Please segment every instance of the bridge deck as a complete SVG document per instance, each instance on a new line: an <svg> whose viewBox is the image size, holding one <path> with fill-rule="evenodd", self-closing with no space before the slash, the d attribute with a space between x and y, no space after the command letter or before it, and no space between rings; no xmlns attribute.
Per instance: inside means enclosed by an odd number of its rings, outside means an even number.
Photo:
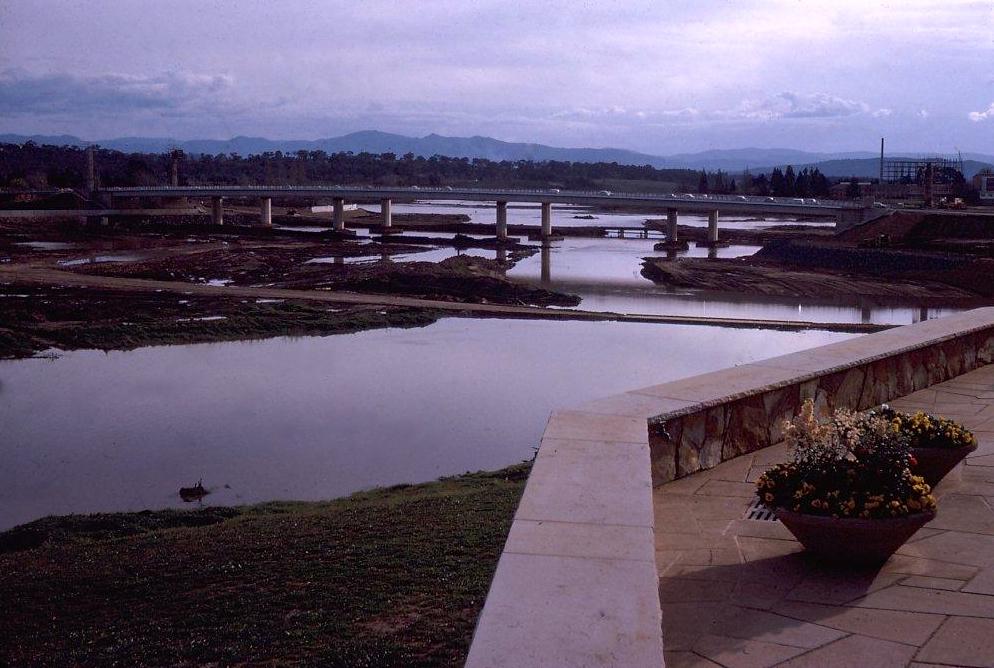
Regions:
<svg viewBox="0 0 994 668"><path fill-rule="evenodd" d="M706 212L715 211L805 216L836 216L842 213L863 210L862 205L856 202L807 198L781 198L739 195L717 195L597 192L581 191L451 188L367 188L324 186L213 186L179 187L158 187L108 188L99 192L114 197L320 197L350 200L367 200L386 199L404 201L420 200L551 203L609 207L648 207L660 210L673 209L692 212Z"/></svg>

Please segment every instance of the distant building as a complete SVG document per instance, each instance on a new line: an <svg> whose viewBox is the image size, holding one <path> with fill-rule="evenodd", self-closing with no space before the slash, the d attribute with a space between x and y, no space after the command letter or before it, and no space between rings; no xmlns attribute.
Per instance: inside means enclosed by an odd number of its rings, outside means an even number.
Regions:
<svg viewBox="0 0 994 668"><path fill-rule="evenodd" d="M846 180L830 186L829 190L831 199L847 199L850 182ZM862 181L858 183L860 197L872 196L875 192L875 184L868 181Z"/></svg>
<svg viewBox="0 0 994 668"><path fill-rule="evenodd" d="M994 204L994 173L989 170L984 170L984 172L979 173L973 177L973 186L978 191L981 202L986 203Z"/></svg>

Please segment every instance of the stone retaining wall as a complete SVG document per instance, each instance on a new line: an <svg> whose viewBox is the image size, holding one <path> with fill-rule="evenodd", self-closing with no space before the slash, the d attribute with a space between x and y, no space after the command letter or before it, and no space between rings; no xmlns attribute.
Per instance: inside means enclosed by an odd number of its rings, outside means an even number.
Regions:
<svg viewBox="0 0 994 668"><path fill-rule="evenodd" d="M653 389L655 395L692 402L649 419L653 484L657 485L715 466L720 462L780 442L782 422L796 414L802 402L811 397L822 415L836 408L866 409L938 383L994 361L994 309L985 308L887 331L674 382Z"/></svg>
<svg viewBox="0 0 994 668"><path fill-rule="evenodd" d="M609 397L552 413L477 626L467 663L472 668L503 666L663 666L661 617L654 549L652 487L777 442L782 419L792 416L805 398L813 397L822 412L837 406L864 408L901 396L994 361L994 308L985 308L857 338L809 350Z"/></svg>

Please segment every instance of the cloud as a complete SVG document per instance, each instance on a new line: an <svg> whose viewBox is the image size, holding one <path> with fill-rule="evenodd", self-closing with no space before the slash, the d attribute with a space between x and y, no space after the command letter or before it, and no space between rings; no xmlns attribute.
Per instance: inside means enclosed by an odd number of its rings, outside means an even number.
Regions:
<svg viewBox="0 0 994 668"><path fill-rule="evenodd" d="M6 70L0 74L0 114L47 114L101 112L124 113L134 111L178 112L195 107L202 107L206 102L220 98L230 89L233 80L223 75L208 75L185 72L174 72L156 75L142 76L111 74L84 76L65 73L31 74L16 70Z"/></svg>
<svg viewBox="0 0 994 668"><path fill-rule="evenodd" d="M864 102L844 98L824 93L802 94L790 92L783 92L775 96L759 100L746 100L736 108L725 112L726 116L754 120L803 119L842 118L870 112L870 107Z"/></svg>
<svg viewBox="0 0 994 668"><path fill-rule="evenodd" d="M746 99L733 108L708 110L690 106L681 108L667 109L630 110L617 106L599 108L579 107L552 113L552 119L579 122L634 122L657 123L676 121L765 121L785 119L820 119L845 118L860 115L866 115L878 118L889 116L894 112L888 108L872 109L867 103L824 93L805 94L790 92L783 92L773 96L757 99Z"/></svg>
<svg viewBox="0 0 994 668"><path fill-rule="evenodd" d="M971 112L967 115L969 119L974 122L980 122L985 120L994 118L994 103L993 101L986 110L978 112Z"/></svg>
<svg viewBox="0 0 994 668"><path fill-rule="evenodd" d="M654 123L678 119L695 119L702 116L702 112L694 107L655 110L647 109L630 110L619 106L595 108L580 107L556 111L551 114L552 119L572 122L591 123L617 122L632 123Z"/></svg>
<svg viewBox="0 0 994 668"><path fill-rule="evenodd" d="M917 112L917 116L924 120L925 119L929 119L930 115L929 111L925 109L921 109Z"/></svg>

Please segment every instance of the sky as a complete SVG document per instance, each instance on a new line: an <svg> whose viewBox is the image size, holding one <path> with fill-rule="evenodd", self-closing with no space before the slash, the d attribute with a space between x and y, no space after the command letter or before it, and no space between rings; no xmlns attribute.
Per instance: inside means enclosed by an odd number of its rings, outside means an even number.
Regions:
<svg viewBox="0 0 994 668"><path fill-rule="evenodd" d="M734 0L519 1L503 0L0 0L0 132L74 135L90 140L127 136L223 139L241 135L314 140L369 129L413 135L485 136L563 146L621 147L659 155L724 148L777 147L834 152L878 149L881 136L894 151L994 153L994 0L897 0Z"/></svg>

